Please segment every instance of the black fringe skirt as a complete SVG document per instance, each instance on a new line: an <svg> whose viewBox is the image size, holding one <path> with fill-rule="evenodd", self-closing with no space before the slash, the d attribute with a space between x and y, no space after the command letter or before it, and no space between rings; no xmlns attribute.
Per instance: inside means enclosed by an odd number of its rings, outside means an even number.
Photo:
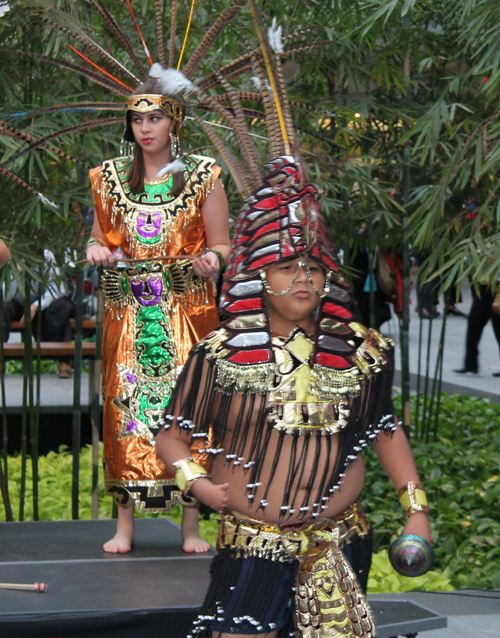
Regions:
<svg viewBox="0 0 500 638"><path fill-rule="evenodd" d="M294 618L295 602L294 594L299 561L282 562L256 557L244 558L235 556L235 550L225 546L214 558L211 565L211 582L201 611L188 638L215 638L222 633L252 635L257 635L278 631L278 638L292 637L296 635ZM373 534L371 529L369 535L354 538L343 550L353 569L364 592L366 592L373 545Z"/></svg>

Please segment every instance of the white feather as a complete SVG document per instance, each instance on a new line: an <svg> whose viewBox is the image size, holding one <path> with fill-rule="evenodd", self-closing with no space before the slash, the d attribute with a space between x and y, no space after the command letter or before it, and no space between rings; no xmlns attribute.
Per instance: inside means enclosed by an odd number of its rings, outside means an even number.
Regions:
<svg viewBox="0 0 500 638"><path fill-rule="evenodd" d="M180 159L175 159L174 161L166 164L157 174L157 178L161 179L164 176L168 173L174 174L183 171L185 167L184 161Z"/></svg>
<svg viewBox="0 0 500 638"><path fill-rule="evenodd" d="M41 193L38 193L38 196L42 203L48 206L55 208L55 209L59 209L59 205L56 204L51 201L47 198Z"/></svg>
<svg viewBox="0 0 500 638"><path fill-rule="evenodd" d="M254 84L254 85L259 91L261 88L261 81L259 77L257 76L252 76L252 80Z"/></svg>
<svg viewBox="0 0 500 638"><path fill-rule="evenodd" d="M199 92L199 89L189 80L185 77L183 73L172 68L167 69L163 69L159 63L154 63L149 71L149 75L157 78L163 91L164 91L166 95L180 95L184 93L188 94L190 93Z"/></svg>
<svg viewBox="0 0 500 638"><path fill-rule="evenodd" d="M7 1L0 1L0 17L3 17L10 9L10 7Z"/></svg>
<svg viewBox="0 0 500 638"><path fill-rule="evenodd" d="M271 47L276 54L283 54L282 31L281 25L277 26L276 18L274 17L272 21L272 25L268 30L268 37L269 43Z"/></svg>

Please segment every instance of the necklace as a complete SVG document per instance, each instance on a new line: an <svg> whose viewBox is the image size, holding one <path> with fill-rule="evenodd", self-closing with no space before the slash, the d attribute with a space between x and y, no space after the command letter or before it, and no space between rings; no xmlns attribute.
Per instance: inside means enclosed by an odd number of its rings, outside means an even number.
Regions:
<svg viewBox="0 0 500 638"><path fill-rule="evenodd" d="M158 180L150 180L146 178L144 178L144 184L151 185L157 185L165 183L172 177L171 173L167 173L165 176Z"/></svg>

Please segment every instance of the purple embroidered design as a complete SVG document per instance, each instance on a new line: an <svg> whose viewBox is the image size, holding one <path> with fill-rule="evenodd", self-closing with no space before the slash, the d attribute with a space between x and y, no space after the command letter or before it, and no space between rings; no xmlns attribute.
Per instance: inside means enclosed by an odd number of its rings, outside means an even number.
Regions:
<svg viewBox="0 0 500 638"><path fill-rule="evenodd" d="M132 292L139 303L143 306L147 307L157 305L160 300L163 288L162 278L161 275L154 275L146 280L133 278L130 283Z"/></svg>
<svg viewBox="0 0 500 638"><path fill-rule="evenodd" d="M140 211L137 216L137 231L140 237L147 239L151 239L157 237L161 230L162 213L160 212L149 213L142 211Z"/></svg>

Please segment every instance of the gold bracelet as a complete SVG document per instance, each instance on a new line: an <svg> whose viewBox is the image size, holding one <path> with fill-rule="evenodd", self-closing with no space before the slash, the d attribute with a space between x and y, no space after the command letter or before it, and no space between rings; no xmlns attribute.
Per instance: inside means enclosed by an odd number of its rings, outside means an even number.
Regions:
<svg viewBox="0 0 500 638"><path fill-rule="evenodd" d="M178 468L175 475L175 480L177 485L184 495L189 494L193 484L200 478L210 478L207 471L200 465L194 462L191 457L184 459L180 459L173 464Z"/></svg>
<svg viewBox="0 0 500 638"><path fill-rule="evenodd" d="M97 237L91 236L88 241L86 245L87 248L93 245L98 244L102 246L103 247L107 247L103 239Z"/></svg>
<svg viewBox="0 0 500 638"><path fill-rule="evenodd" d="M414 512L423 512L427 514L429 513L429 509L426 494L422 485L413 481L409 481L406 485L399 489L397 495L401 505L407 517L411 516Z"/></svg>

